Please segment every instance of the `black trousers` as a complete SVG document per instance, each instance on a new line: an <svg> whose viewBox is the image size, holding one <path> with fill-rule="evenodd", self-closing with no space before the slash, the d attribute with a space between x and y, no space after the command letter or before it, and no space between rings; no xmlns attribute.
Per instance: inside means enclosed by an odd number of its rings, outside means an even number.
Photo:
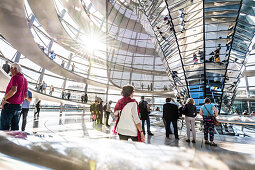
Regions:
<svg viewBox="0 0 255 170"><path fill-rule="evenodd" d="M132 140L133 141L138 141L138 136L134 137L135 136L129 136L118 134L121 141L122 140L128 140L130 137Z"/></svg>
<svg viewBox="0 0 255 170"><path fill-rule="evenodd" d="M109 118L110 112L105 112L106 124L106 126L109 126L108 122Z"/></svg>
<svg viewBox="0 0 255 170"><path fill-rule="evenodd" d="M30 108L22 108L22 110L20 114L20 119L22 115L22 125L21 130L24 131L25 131L25 129L27 121L27 116L29 109Z"/></svg>
<svg viewBox="0 0 255 170"><path fill-rule="evenodd" d="M172 121L172 123L174 128L174 132L175 138L178 138L178 133L177 120L165 120L166 125L165 123L166 135L166 137L169 138L170 130L170 125Z"/></svg>

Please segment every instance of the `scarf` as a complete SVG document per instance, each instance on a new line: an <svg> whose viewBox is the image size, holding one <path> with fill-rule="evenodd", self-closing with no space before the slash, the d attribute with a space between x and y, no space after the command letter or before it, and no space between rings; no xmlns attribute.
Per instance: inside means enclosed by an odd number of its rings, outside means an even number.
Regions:
<svg viewBox="0 0 255 170"><path fill-rule="evenodd" d="M137 106L137 110L139 118L140 118L140 116L138 104L136 100L134 99L129 98L131 97L124 97L119 100L118 101L116 105L115 104L114 112L119 111L119 110L122 111L122 110L126 105L127 104L130 102L136 102ZM118 115L113 131L114 134L118 133L116 131L116 130L120 117L120 115ZM141 136L139 131L137 129L138 135L138 141L141 142Z"/></svg>

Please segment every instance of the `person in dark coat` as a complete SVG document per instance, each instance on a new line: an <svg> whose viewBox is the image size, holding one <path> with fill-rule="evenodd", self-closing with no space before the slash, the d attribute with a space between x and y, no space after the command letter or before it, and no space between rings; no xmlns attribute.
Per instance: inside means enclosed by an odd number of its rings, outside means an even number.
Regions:
<svg viewBox="0 0 255 170"><path fill-rule="evenodd" d="M147 101L144 100L144 96L141 96L141 101L139 103L139 111L141 115L142 125L143 132L145 135L145 131L144 124L146 120L147 127L147 131L148 135L152 135L150 136L155 135L151 133L150 128L150 120L149 115L150 111L149 110L149 106L147 102Z"/></svg>
<svg viewBox="0 0 255 170"><path fill-rule="evenodd" d="M175 140L176 139L178 140L179 139L178 134L177 124L178 114L178 106L175 104L170 102L173 100L170 98L166 98L166 102L163 106L163 119L164 119L166 123L165 125L166 133L166 137L169 138L170 130L170 126L171 122L172 122L174 129Z"/></svg>
<svg viewBox="0 0 255 170"><path fill-rule="evenodd" d="M10 64L9 66L8 62L7 60L5 64L3 64L2 68L8 75L10 71Z"/></svg>
<svg viewBox="0 0 255 170"><path fill-rule="evenodd" d="M97 115L97 124L104 124L102 123L103 113L103 105L104 107L103 103L105 102L101 101L100 101L99 105L98 103L99 111Z"/></svg>
<svg viewBox="0 0 255 170"><path fill-rule="evenodd" d="M39 100L36 104L35 106L34 119L38 119L39 117L40 110L41 104L41 100Z"/></svg>

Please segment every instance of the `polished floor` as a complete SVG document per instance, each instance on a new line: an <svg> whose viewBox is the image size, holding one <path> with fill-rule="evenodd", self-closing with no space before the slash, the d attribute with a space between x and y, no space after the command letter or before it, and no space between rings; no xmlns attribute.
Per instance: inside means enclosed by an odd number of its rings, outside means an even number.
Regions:
<svg viewBox="0 0 255 170"><path fill-rule="evenodd" d="M156 169L182 169L186 168L195 169L255 169L255 162L251 160L255 157L255 134L252 129L243 128L246 136L241 135L237 136L231 136L215 134L215 141L219 147L214 147L203 144L203 136L198 123L197 130L197 140L195 144L185 142L186 136L185 127L181 130L179 130L180 140L175 140L172 135L168 140L165 136L165 131L160 120L151 119L152 124L151 129L155 136L146 136L146 144L129 141L127 142L119 141L117 136L112 134L113 125L109 128L103 125L98 125L94 122L89 122L89 115L84 115L80 112L66 112L61 116L56 112L41 112L38 120L34 120L32 112L29 112L27 127L26 129L27 137L19 134L9 135L6 137L5 133L1 132L3 136L1 140L0 151L3 155L0 155L0 164L6 162L5 159L18 161L25 166L34 166L38 168L69 169L67 167L76 167L73 169ZM241 133L241 128L236 126L236 132ZM10 163L8 167L12 167Z"/></svg>

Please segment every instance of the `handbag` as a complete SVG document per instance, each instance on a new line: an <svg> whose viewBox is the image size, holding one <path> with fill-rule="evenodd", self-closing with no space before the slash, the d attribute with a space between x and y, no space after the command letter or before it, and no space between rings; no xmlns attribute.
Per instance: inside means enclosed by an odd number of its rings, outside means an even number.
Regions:
<svg viewBox="0 0 255 170"><path fill-rule="evenodd" d="M209 112L205 105L204 106L209 114L210 114L213 120L215 126L216 125L220 125L220 123L216 118L216 117Z"/></svg>

